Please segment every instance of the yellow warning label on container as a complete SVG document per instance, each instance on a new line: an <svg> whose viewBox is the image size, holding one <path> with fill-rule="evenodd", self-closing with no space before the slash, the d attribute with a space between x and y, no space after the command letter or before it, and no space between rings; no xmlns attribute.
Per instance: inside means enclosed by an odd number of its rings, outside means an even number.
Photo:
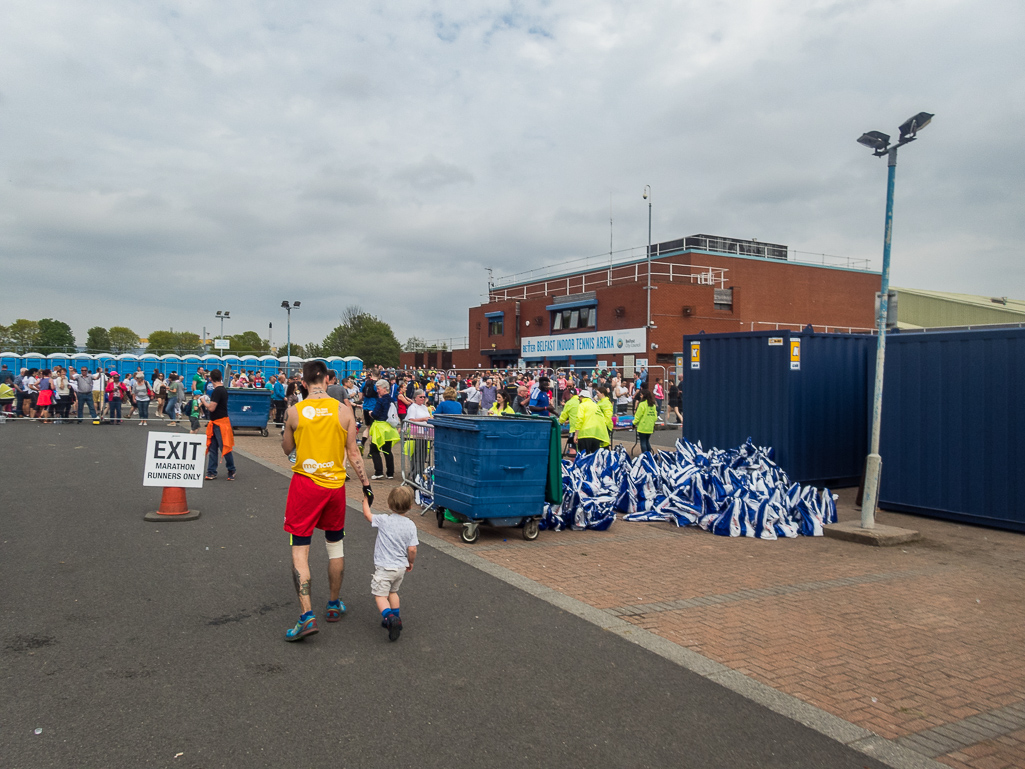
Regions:
<svg viewBox="0 0 1025 769"><path fill-rule="evenodd" d="M700 342L690 342L690 351L691 369L700 369Z"/></svg>
<svg viewBox="0 0 1025 769"><path fill-rule="evenodd" d="M800 339L791 339L790 344L790 366L791 370L800 370Z"/></svg>

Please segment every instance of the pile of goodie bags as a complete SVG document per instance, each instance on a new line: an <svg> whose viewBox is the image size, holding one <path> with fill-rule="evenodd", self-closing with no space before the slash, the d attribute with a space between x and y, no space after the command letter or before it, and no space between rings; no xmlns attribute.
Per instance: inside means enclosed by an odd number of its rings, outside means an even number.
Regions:
<svg viewBox="0 0 1025 769"><path fill-rule="evenodd" d="M757 447L749 440L737 449L704 451L701 446L679 438L674 451L655 451L633 458L620 446L563 460L563 504L545 505L540 528L552 530L607 530L621 513L625 521L670 521L681 527L695 525L715 534L734 537L744 536L772 540L782 537L821 536L823 525L836 522L836 497L828 490L792 483L782 469L772 461L772 448ZM415 501L426 508L432 503L433 468L429 468L415 481Z"/></svg>

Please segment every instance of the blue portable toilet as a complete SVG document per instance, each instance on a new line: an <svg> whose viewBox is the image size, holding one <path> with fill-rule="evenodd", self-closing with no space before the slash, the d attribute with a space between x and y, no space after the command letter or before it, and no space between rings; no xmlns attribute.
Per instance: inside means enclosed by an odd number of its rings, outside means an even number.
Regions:
<svg viewBox="0 0 1025 769"><path fill-rule="evenodd" d="M159 370L166 377L167 373L161 365L161 361L160 356L152 353L146 353L139 356L139 360L138 364L142 367L144 373L147 381L152 381L152 377L154 370Z"/></svg>
<svg viewBox="0 0 1025 769"><path fill-rule="evenodd" d="M343 359L346 365L346 369L345 374L353 376L355 378L360 378L362 375L363 367L363 363L362 359L356 356L348 356Z"/></svg>
<svg viewBox="0 0 1025 769"><path fill-rule="evenodd" d="M93 355L94 361L94 368L100 368L105 374L109 374L111 370L116 370L117 366L117 361L115 356L109 353L99 353Z"/></svg>
<svg viewBox="0 0 1025 769"><path fill-rule="evenodd" d="M160 365L165 377L171 373L175 373L180 376L183 372L183 368L181 356L174 354L165 354L160 357Z"/></svg>
<svg viewBox="0 0 1025 769"><path fill-rule="evenodd" d="M187 382L191 382L192 377L197 373L198 369L202 364L200 356L195 354L187 354L181 357L179 367L179 371L184 377Z"/></svg>
<svg viewBox="0 0 1025 769"><path fill-rule="evenodd" d="M86 353L75 353L68 358L68 369L79 373L81 369L84 365L91 373L96 367L95 359L93 355Z"/></svg>
<svg viewBox="0 0 1025 769"><path fill-rule="evenodd" d="M42 370L47 367L48 363L47 357L35 352L31 352L25 354L22 358L22 366L30 369L34 368Z"/></svg>
<svg viewBox="0 0 1025 769"><path fill-rule="evenodd" d="M65 353L52 353L47 356L47 362L46 367L52 370L56 367L60 366L67 369L69 361L69 356Z"/></svg>
<svg viewBox="0 0 1025 769"><path fill-rule="evenodd" d="M241 370L253 374L261 370L260 360L258 356L251 354L247 354L239 357L239 365Z"/></svg>
<svg viewBox="0 0 1025 769"><path fill-rule="evenodd" d="M260 357L260 365L262 373L265 379L269 379L271 376L275 376L279 373L280 365L277 356L268 354Z"/></svg>
<svg viewBox="0 0 1025 769"><path fill-rule="evenodd" d="M296 371L301 371L302 364L305 362L303 358L296 356L292 356L290 359L290 363L292 371L286 373L287 376ZM281 368L284 370L289 359L287 356L281 356L278 358Z"/></svg>
<svg viewBox="0 0 1025 769"><path fill-rule="evenodd" d="M21 359L16 353L10 352L2 352L0 355L0 367L5 366L15 376L20 373L21 363Z"/></svg>
<svg viewBox="0 0 1025 769"><path fill-rule="evenodd" d="M237 374L240 369L239 363L240 359L238 355L228 353L221 355L222 372L227 380L229 378L228 371L232 374Z"/></svg>
<svg viewBox="0 0 1025 769"><path fill-rule="evenodd" d="M333 370L340 380L344 380L347 375L347 368L344 359L340 356L330 356L324 359L329 370Z"/></svg>
<svg viewBox="0 0 1025 769"><path fill-rule="evenodd" d="M224 373L223 361L222 361L221 356L213 354L206 354L201 357L201 364L207 372L216 369L220 370Z"/></svg>
<svg viewBox="0 0 1025 769"><path fill-rule="evenodd" d="M127 353L116 356L116 368L123 382L129 377L133 377L139 365L139 356L131 353Z"/></svg>

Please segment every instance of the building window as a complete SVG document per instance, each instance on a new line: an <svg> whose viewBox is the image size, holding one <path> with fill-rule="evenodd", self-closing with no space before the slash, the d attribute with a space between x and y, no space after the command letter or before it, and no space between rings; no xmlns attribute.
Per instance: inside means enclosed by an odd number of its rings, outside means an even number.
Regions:
<svg viewBox="0 0 1025 769"><path fill-rule="evenodd" d="M728 289L714 289L714 309L732 311L733 307L733 296L732 287Z"/></svg>
<svg viewBox="0 0 1025 769"><path fill-rule="evenodd" d="M504 317L498 317L488 319L488 336L500 336L504 334Z"/></svg>
<svg viewBox="0 0 1025 769"><path fill-rule="evenodd" d="M596 325L596 308L592 307L582 307L580 308L566 309L553 312L552 325L552 330L574 330L584 328L594 328Z"/></svg>

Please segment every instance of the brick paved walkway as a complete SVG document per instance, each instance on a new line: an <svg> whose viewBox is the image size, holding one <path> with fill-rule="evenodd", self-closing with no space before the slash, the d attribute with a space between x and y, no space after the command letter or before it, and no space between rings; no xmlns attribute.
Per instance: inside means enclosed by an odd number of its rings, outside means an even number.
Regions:
<svg viewBox="0 0 1025 769"><path fill-rule="evenodd" d="M412 517L423 530L594 607L602 609L786 693L951 766L984 769L1025 766L1025 540L1020 535L888 513L879 514L880 523L919 529L924 540L895 548L876 548L823 538L770 541L721 538L693 528L678 529L669 524L616 522L608 532L543 532L535 542L524 542L516 529L483 530L477 545L463 545L453 523L439 531L433 514ZM249 454L287 468L277 440L243 436L237 446ZM842 490L840 520L858 519L851 490ZM382 491L394 484L374 483Z"/></svg>

